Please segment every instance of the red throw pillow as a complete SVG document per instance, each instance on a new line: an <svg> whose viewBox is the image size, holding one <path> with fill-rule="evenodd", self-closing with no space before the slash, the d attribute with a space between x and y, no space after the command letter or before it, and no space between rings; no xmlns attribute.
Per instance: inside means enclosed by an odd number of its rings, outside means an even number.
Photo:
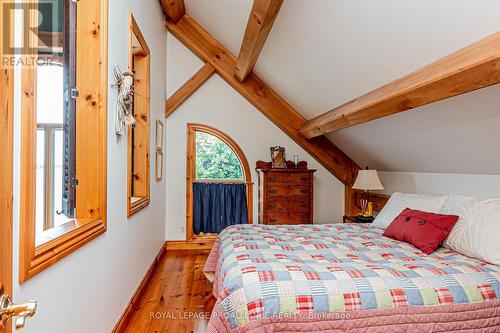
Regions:
<svg viewBox="0 0 500 333"><path fill-rule="evenodd" d="M383 235L390 238L412 244L426 254L430 254L434 252L446 238L458 220L459 217L455 215L446 215L424 212L407 208L393 221L385 231Z"/></svg>

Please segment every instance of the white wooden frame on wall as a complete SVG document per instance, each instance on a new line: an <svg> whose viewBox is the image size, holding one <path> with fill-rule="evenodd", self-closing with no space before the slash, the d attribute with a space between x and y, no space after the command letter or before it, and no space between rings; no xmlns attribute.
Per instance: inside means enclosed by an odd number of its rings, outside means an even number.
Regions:
<svg viewBox="0 0 500 333"><path fill-rule="evenodd" d="M163 157L164 135L164 122L158 119L156 122L156 161L155 166L156 172L156 181L161 181L163 177Z"/></svg>
<svg viewBox="0 0 500 333"><path fill-rule="evenodd" d="M163 152L164 136L164 124L161 120L157 120L156 123L156 150Z"/></svg>

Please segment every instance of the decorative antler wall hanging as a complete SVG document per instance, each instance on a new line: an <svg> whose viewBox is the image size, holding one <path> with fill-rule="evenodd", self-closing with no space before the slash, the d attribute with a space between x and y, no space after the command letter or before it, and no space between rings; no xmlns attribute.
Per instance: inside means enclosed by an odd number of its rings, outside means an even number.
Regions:
<svg viewBox="0 0 500 333"><path fill-rule="evenodd" d="M124 135L124 127L133 124L135 121L132 110L133 106L134 96L134 74L127 72L123 73L118 66L114 66L113 71L115 79L115 84L112 86L118 88L118 95L116 107L115 130L116 135Z"/></svg>

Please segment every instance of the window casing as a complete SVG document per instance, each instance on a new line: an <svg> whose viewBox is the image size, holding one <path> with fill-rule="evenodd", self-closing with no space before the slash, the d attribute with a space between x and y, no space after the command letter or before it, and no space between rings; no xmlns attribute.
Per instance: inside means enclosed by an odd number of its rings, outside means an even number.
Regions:
<svg viewBox="0 0 500 333"><path fill-rule="evenodd" d="M150 50L131 12L129 18L129 72L134 73L134 88L133 111L135 123L128 126L128 168L127 185L128 183L127 207L129 217L149 205L150 201Z"/></svg>
<svg viewBox="0 0 500 333"><path fill-rule="evenodd" d="M37 82L41 75L40 68L35 66L24 66L21 71L21 161L20 254L19 281L22 283L106 231L106 198L107 90L107 0L89 0L77 2L64 0L64 31L49 31L49 36L61 36L50 40L62 40L62 45L55 43L49 46L49 50L40 48L38 37L45 43L46 32L30 34L29 45L39 53L30 55L38 58L49 57L64 68L64 101L57 100L58 105L64 103L65 117L60 117L58 123L40 122L39 103L46 96L38 91L52 82ZM37 179L37 158L43 148L43 182ZM38 26L38 13L32 10L25 28ZM37 234L37 209L42 205L43 229ZM37 187L44 186L42 203L37 201ZM78 89L79 97L69 98L72 88ZM37 9L38 1L33 1L29 4ZM63 215L68 218L62 221L55 217ZM59 201L60 211L54 206Z"/></svg>
<svg viewBox="0 0 500 333"><path fill-rule="evenodd" d="M186 198L187 202L186 209L186 241L194 241L196 237L193 232L193 182L236 182L246 184L246 188L248 211L248 220L249 224L253 223L253 186L249 164L247 159L239 145L230 137L226 134L219 130L209 126L200 124L187 124L187 148L186 171L187 178L186 187ZM238 163L241 169L241 177L224 176L220 177L198 177L201 175L197 171L197 133L203 133L213 137L219 140L226 146L227 146L238 160ZM234 170L230 175L239 175L238 171ZM233 161L230 166L235 167L236 165ZM228 153L224 154L228 156L232 154Z"/></svg>

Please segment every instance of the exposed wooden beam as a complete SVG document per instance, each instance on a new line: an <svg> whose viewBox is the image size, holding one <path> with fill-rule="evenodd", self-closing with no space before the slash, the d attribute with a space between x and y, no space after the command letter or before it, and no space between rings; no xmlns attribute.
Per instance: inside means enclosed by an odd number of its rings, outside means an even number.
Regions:
<svg viewBox="0 0 500 333"><path fill-rule="evenodd" d="M359 170L359 166L323 135L310 140L306 139L300 135L299 130L305 123L305 119L281 97L254 74L250 73L245 81L241 82L234 76L236 65L236 58L221 44L210 35L188 15L184 15L176 25L172 20L167 20L167 27L171 33L202 60L213 65L217 72L222 78L275 124L343 183L347 185L353 185L353 175Z"/></svg>
<svg viewBox="0 0 500 333"><path fill-rule="evenodd" d="M301 129L301 133L305 138L310 138L373 120L428 104L475 90L496 84L500 82L500 32L497 33L426 66L414 72L334 109L307 122Z"/></svg>
<svg viewBox="0 0 500 333"><path fill-rule="evenodd" d="M247 24L245 33L240 50L239 56L237 61L235 75L242 82L252 70L256 63L258 58L275 20L281 7L283 0L254 0L251 12Z"/></svg>
<svg viewBox="0 0 500 333"><path fill-rule="evenodd" d="M161 6L164 12L168 17L170 19L174 22L177 22L185 13L185 11L184 0L160 0Z"/></svg>
<svg viewBox="0 0 500 333"><path fill-rule="evenodd" d="M215 73L215 68L209 63L207 63L196 73L182 86L169 98L167 99L165 109L165 117L169 116L202 85Z"/></svg>

